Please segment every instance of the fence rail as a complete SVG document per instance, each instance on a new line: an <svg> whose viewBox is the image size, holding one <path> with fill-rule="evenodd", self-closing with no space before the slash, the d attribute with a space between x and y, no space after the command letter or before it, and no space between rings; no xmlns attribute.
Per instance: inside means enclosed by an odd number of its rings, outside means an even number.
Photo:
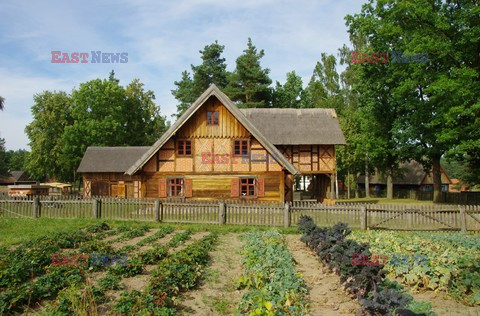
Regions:
<svg viewBox="0 0 480 316"><path fill-rule="evenodd" d="M40 217L55 218L94 218L116 220L126 220L213 224L280 226L288 227L296 224L302 215L311 216L318 225L332 225L338 222L344 222L355 228L370 229L451 231L480 231L480 206L464 205L423 205L401 204L365 204L355 203L327 204L308 201L297 201L289 203L274 203L247 201L206 201L184 200L130 199L113 198L61 199L36 199L0 199L0 217L36 218Z"/></svg>

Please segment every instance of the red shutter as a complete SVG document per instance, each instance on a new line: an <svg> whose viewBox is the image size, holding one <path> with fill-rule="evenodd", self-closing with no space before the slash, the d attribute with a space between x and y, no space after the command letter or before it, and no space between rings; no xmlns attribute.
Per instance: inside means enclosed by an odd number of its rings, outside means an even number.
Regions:
<svg viewBox="0 0 480 316"><path fill-rule="evenodd" d="M264 179L262 178L258 178L257 181L257 196L260 197L264 197L265 194L264 189Z"/></svg>
<svg viewBox="0 0 480 316"><path fill-rule="evenodd" d="M185 179L185 197L192 197L192 179Z"/></svg>
<svg viewBox="0 0 480 316"><path fill-rule="evenodd" d="M239 197L239 180L238 178L234 178L232 179L231 192L231 197Z"/></svg>
<svg viewBox="0 0 480 316"><path fill-rule="evenodd" d="M165 198L167 196L166 179L164 178L158 180L158 193L160 198Z"/></svg>

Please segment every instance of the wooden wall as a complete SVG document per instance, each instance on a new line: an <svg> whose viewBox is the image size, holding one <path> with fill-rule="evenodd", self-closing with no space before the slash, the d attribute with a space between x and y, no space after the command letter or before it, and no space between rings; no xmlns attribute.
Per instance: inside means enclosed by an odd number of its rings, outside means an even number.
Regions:
<svg viewBox="0 0 480 316"><path fill-rule="evenodd" d="M334 173L335 167L335 150L334 145L282 145L277 147L280 151L287 159L291 163L303 174L332 173Z"/></svg>
<svg viewBox="0 0 480 316"><path fill-rule="evenodd" d="M143 172L217 172L221 173L228 172L249 172L282 171L282 167L263 147L257 140L250 136L250 156L242 157L233 156L233 138L192 138L192 156L188 157L180 156L176 156L175 145L175 140L170 140L147 162L143 168Z"/></svg>
<svg viewBox="0 0 480 316"><path fill-rule="evenodd" d="M192 179L192 199L214 200L223 199L227 200L238 199L252 200L252 198L245 197L235 198L231 198L231 193L232 179L244 176L255 176L264 180L264 197L253 198L257 201L284 201L283 197L284 191L283 172L264 172L254 173L250 172L242 173L234 173L230 172L221 174L215 173L158 173L145 173L143 183L146 188L146 197L154 198L159 196L158 180L169 177L183 177L186 179Z"/></svg>
<svg viewBox="0 0 480 316"><path fill-rule="evenodd" d="M216 97L212 96L198 109L188 121L177 133L177 137L182 138L242 138L247 138L251 135L243 126L222 104ZM219 111L219 125L207 125L207 111Z"/></svg>
<svg viewBox="0 0 480 316"><path fill-rule="evenodd" d="M141 189L141 183L142 175L137 175L129 176L122 173L86 173L83 175L84 189L84 197L95 196L104 196L127 197L134 197L138 198L143 196Z"/></svg>

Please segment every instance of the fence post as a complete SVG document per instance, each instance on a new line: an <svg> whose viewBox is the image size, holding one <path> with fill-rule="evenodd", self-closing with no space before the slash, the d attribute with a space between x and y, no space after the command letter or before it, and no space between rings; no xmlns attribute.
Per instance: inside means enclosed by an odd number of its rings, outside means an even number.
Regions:
<svg viewBox="0 0 480 316"><path fill-rule="evenodd" d="M362 206L360 207L361 219L361 229L366 230L368 226L367 219L367 208L366 206Z"/></svg>
<svg viewBox="0 0 480 316"><path fill-rule="evenodd" d="M460 219L461 231L463 232L467 232L466 217L465 207L459 205Z"/></svg>
<svg viewBox="0 0 480 316"><path fill-rule="evenodd" d="M225 212L226 205L225 202L221 201L220 203L219 201L219 214L218 221L219 225L222 225L226 223L226 219Z"/></svg>
<svg viewBox="0 0 480 316"><path fill-rule="evenodd" d="M290 227L291 225L290 207L290 203L288 202L286 202L284 208L284 227Z"/></svg>
<svg viewBox="0 0 480 316"><path fill-rule="evenodd" d="M41 209L40 200L38 196L35 196L33 200L33 217L35 218L39 218L41 215Z"/></svg>
<svg viewBox="0 0 480 316"><path fill-rule="evenodd" d="M101 218L101 200L97 199L93 199L92 202L92 206L94 218L98 218L97 219Z"/></svg>
<svg viewBox="0 0 480 316"><path fill-rule="evenodd" d="M160 200L155 200L154 209L155 216L155 220L156 222L160 222L163 221L163 205Z"/></svg>

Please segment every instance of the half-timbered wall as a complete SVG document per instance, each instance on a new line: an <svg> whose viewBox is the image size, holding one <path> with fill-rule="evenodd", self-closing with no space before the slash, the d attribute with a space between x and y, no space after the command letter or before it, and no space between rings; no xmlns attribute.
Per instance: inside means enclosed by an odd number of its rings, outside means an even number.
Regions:
<svg viewBox="0 0 480 316"><path fill-rule="evenodd" d="M139 175L130 176L122 173L86 173L83 175L84 189L84 197L95 196L103 196L126 197L142 197L141 180L143 176Z"/></svg>
<svg viewBox="0 0 480 316"><path fill-rule="evenodd" d="M162 195L159 194L161 180L173 177L182 177L186 180L191 180L191 198L195 199L212 200L216 200L220 199L227 200L242 198L246 200L253 199L260 201L284 201L284 172L278 172L241 173L231 172L221 174L217 173L159 173L145 174L143 183L146 188L146 197L157 198ZM257 180L257 193L258 191L258 184L262 182L263 188L262 196L250 197L240 197L232 196L232 186L235 180L241 177L255 177Z"/></svg>
<svg viewBox="0 0 480 316"><path fill-rule="evenodd" d="M143 183L146 197L159 197L159 180L169 177L182 177L186 179L191 179L192 190L191 197L197 199L232 199L232 180L242 177L255 177L262 185L263 193L254 199L269 201L283 201L283 189L284 178L281 166L265 149L243 126L216 98L212 96L185 124L144 166L142 170ZM191 140L192 156L178 156L176 148L177 140ZM249 156L234 156L234 140L248 140ZM207 112L219 112L218 125L207 125Z"/></svg>
<svg viewBox="0 0 480 316"><path fill-rule="evenodd" d="M330 173L334 173L335 163L335 154L334 145L283 145L277 147L280 151L288 160L291 163L303 174Z"/></svg>

